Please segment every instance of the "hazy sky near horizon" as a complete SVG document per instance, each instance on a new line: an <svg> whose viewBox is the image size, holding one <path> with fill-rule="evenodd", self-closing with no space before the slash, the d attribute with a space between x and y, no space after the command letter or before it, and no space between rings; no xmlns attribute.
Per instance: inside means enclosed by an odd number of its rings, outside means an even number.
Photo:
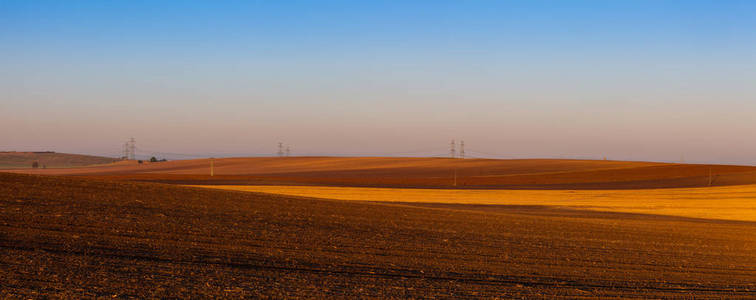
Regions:
<svg viewBox="0 0 756 300"><path fill-rule="evenodd" d="M294 154L369 155L444 155L451 139L465 140L469 155L507 158L550 157L680 161L756 164L756 1L215 1L0 1L0 150L47 150L117 156L127 138L134 137L140 150L176 153L224 155L258 155L275 153L277 141L290 145Z"/></svg>

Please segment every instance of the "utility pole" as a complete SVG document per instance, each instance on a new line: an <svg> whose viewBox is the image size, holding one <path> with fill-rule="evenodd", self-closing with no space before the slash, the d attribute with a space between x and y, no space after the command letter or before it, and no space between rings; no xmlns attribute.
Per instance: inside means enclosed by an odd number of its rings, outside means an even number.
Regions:
<svg viewBox="0 0 756 300"><path fill-rule="evenodd" d="M135 144L135 140L132 136L123 146L123 158L127 160L134 160L135 158L136 148Z"/></svg>
<svg viewBox="0 0 756 300"><path fill-rule="evenodd" d="M465 145L463 140L461 141L460 142L460 158L464 159L465 157L465 148L464 150Z"/></svg>
<svg viewBox="0 0 756 300"><path fill-rule="evenodd" d="M290 148L291 147L287 146L285 152L285 156L288 157L290 156Z"/></svg>
<svg viewBox="0 0 756 300"><path fill-rule="evenodd" d="M450 145L450 157L452 158L456 158L456 145L455 140L452 139Z"/></svg>
<svg viewBox="0 0 756 300"><path fill-rule="evenodd" d="M280 141L278 144L278 150L277 154L280 158L281 157L284 155L283 145Z"/></svg>
<svg viewBox="0 0 756 300"><path fill-rule="evenodd" d="M129 152L130 156L129 159L134 160L135 158L136 148L135 143L135 139L132 137L129 142Z"/></svg>
<svg viewBox="0 0 756 300"><path fill-rule="evenodd" d="M129 144L127 141L123 146L123 153L122 157L124 160L128 160L129 158Z"/></svg>
<svg viewBox="0 0 756 300"><path fill-rule="evenodd" d="M712 176L712 171L711 166L709 169L708 184L709 187L712 186L713 179Z"/></svg>
<svg viewBox="0 0 756 300"><path fill-rule="evenodd" d="M210 161L210 175L211 177L214 176L214 158L211 158Z"/></svg>

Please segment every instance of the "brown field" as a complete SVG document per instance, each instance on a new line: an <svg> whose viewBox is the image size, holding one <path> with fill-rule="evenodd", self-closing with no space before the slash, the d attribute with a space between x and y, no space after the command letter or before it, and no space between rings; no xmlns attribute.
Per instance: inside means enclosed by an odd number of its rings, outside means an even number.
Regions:
<svg viewBox="0 0 756 300"><path fill-rule="evenodd" d="M395 297L498 298L756 298L756 223L753 218L755 187L756 167L597 161L544 160L470 160L387 158L244 158L216 160L215 177L207 176L209 160L138 164L131 162L84 168L13 171L76 176L46 176L0 173L0 298L81 297L161 298L172 297L299 297L386 298ZM265 193L187 187L174 184L239 185ZM457 189L448 175L457 169ZM714 187L709 187L709 169Z"/></svg>

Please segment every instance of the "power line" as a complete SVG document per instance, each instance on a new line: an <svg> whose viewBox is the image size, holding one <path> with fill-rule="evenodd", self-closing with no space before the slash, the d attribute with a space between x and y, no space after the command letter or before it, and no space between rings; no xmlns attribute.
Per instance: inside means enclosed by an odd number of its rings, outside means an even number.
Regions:
<svg viewBox="0 0 756 300"><path fill-rule="evenodd" d="M489 156L498 157L506 156L506 155L490 153L480 151L472 150L473 149L467 151L473 153L481 154L485 156Z"/></svg>
<svg viewBox="0 0 756 300"><path fill-rule="evenodd" d="M448 151L444 148L426 148L424 149L417 150L411 151L393 152L387 153L382 153L382 155L392 155L406 154L427 153L435 153L440 152L445 153Z"/></svg>
<svg viewBox="0 0 756 300"><path fill-rule="evenodd" d="M508 156L505 154L492 153L467 149L464 140L460 140L452 139L448 149L434 148L418 149L411 151L376 153L369 154L365 153L322 153L318 154L312 153L302 153L299 155L332 156L401 156L411 154L412 157L435 157L468 158L502 158ZM192 158L199 158L240 156L249 156L251 155L246 153L230 154L208 153L183 153L159 151L136 147L136 142L134 138L130 138L123 146L123 157L131 160L136 159L137 154L144 155ZM258 153L251 156L275 156L284 157L292 155L292 147L279 141L277 153L262 154Z"/></svg>

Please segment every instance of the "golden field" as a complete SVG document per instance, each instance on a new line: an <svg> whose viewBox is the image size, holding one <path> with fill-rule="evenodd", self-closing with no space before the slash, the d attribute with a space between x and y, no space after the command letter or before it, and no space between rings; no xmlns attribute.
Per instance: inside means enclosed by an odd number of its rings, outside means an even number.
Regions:
<svg viewBox="0 0 756 300"><path fill-rule="evenodd" d="M321 186L272 186L232 185L205 185L199 187L219 189L266 193L282 195L357 201L460 204L497 205L527 205L598 211L647 214L723 220L756 221L756 185L731 186L703 188L650 189L642 190L468 190L396 188L329 187Z"/></svg>

